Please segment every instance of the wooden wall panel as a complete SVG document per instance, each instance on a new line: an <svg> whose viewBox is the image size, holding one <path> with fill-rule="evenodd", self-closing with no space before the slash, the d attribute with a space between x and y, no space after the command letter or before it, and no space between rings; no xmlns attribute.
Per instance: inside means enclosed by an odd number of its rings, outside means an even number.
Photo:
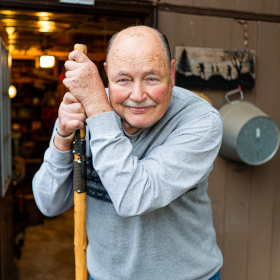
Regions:
<svg viewBox="0 0 280 280"><path fill-rule="evenodd" d="M249 202L250 190L251 169L249 166L243 170L237 171L237 165L234 163L226 162L226 185L225 206L224 244L223 249L224 265L221 271L223 279L236 280L234 279L244 280L246 279L247 255L248 227Z"/></svg>
<svg viewBox="0 0 280 280"><path fill-rule="evenodd" d="M259 34L257 52L257 64L256 73L257 77L256 84L256 101L257 105L276 121L278 125L280 125L279 114L279 90L280 82L279 78L280 74L280 55L279 51L280 41L280 24L277 24L260 22L258 24L258 32Z"/></svg>
<svg viewBox="0 0 280 280"><path fill-rule="evenodd" d="M276 171L279 167L279 153L271 161L262 166L253 169L252 183L250 220L249 235L249 246L248 257L249 261L248 272L248 280L268 278L273 268L273 264L279 267L279 263L276 264L272 254L273 244L272 235L278 241L277 235L273 235L274 231L273 224L274 211L277 206L273 207L273 202L277 202L275 196L275 189L279 188L280 173ZM258 76L256 88L256 105L269 115L280 125L279 118L279 104L280 100L279 95L280 82L279 81L280 72L279 68L280 58L279 50L280 42L280 24L258 23L258 30L259 35L258 44L258 61L257 74Z"/></svg>
<svg viewBox="0 0 280 280"><path fill-rule="evenodd" d="M233 10L242 12L259 14L276 15L280 15L279 6L279 0L254 0L256 1L248 0L207 0L209 1L201 0L161 0L160 3L183 6L187 6L205 9L206 8L222 10L227 11Z"/></svg>
<svg viewBox="0 0 280 280"><path fill-rule="evenodd" d="M225 231L224 223L225 215L226 175L226 169L225 160L219 157L218 157L214 164L214 168L209 179L209 187L208 192L212 202L213 221L216 231L217 238L217 242L222 252L224 248L224 229ZM231 35L231 31L230 33L232 23L231 20L225 19L220 19L213 17L203 17L204 25L202 32L203 32L203 43L202 47L221 48L230 48ZM210 98L215 106L216 101L212 100L212 96L206 92L205 92ZM221 99L221 91L215 96L219 99Z"/></svg>
<svg viewBox="0 0 280 280"><path fill-rule="evenodd" d="M273 178L270 176L274 166L276 158L274 158L268 163L262 166L253 168L251 193L250 194L250 203L249 226L248 251L248 280L256 280L269 279L270 268L272 224L273 210L272 204L273 198Z"/></svg>
<svg viewBox="0 0 280 280"><path fill-rule="evenodd" d="M250 12L252 10L253 12L252 1L250 0L236 0L234 1L223 1L223 8L226 8L228 3L229 2L231 2L231 7L229 7L233 10L249 11L248 8L248 7L252 7L250 8Z"/></svg>
<svg viewBox="0 0 280 280"><path fill-rule="evenodd" d="M264 1L259 1L258 0L257 5L256 7L258 12L267 13L275 13L276 11L277 5L277 1L273 0L268 0Z"/></svg>
<svg viewBox="0 0 280 280"><path fill-rule="evenodd" d="M214 163L214 168L209 178L209 188L208 192L212 202L213 220L217 235L217 241L223 253L224 259L224 265L221 271L223 280L276 280L280 279L280 182L280 152L278 151L274 158L266 164L256 167L244 166L230 162L218 157ZM253 103L275 120L280 128L280 112L279 108L280 100L279 92L280 88L280 24L248 21L248 44L247 49L257 50L256 79L255 89L244 91L244 99ZM170 40L174 54L174 48L187 38L190 46L244 49L244 27L233 19L218 18L205 16L194 16L163 12L159 12L159 29L165 33ZM217 109L225 103L224 95L226 91L206 90L203 92L210 98ZM271 5L275 5L275 2L271 1ZM166 25L165 18L169 19ZM249 4L249 0L243 4Z"/></svg>
<svg viewBox="0 0 280 280"><path fill-rule="evenodd" d="M174 13L164 12L163 11L163 15L160 19L159 25L161 25L161 26L160 28L158 25L159 30L163 31L161 29L162 26L163 28L164 26L164 33L169 35L167 37L169 42L171 53L172 58L174 58L174 47L177 42L177 37L178 37L176 33L176 17L174 17Z"/></svg>
<svg viewBox="0 0 280 280"><path fill-rule="evenodd" d="M214 8L220 8L222 5L221 0L213 0L209 1L209 0L206 2L203 0L194 0L193 3L194 6L199 7L206 7L204 6Z"/></svg>
<svg viewBox="0 0 280 280"><path fill-rule="evenodd" d="M280 263L276 264L272 252L277 253L273 248L273 242L272 238L274 230L273 225L273 218L274 214L273 201L275 198L275 188L278 188L279 174L274 168L279 165L279 153L269 163L254 169L252 180L251 209L250 218L250 229L248 259L250 260L248 268L248 279L262 279L271 275L273 267L276 270ZM279 88L279 65L280 59L278 49L279 51L279 25L264 23L259 23L258 59L257 72L258 76L256 90L256 104L264 111L268 114L279 124L279 112L278 108L279 100L279 96L277 88Z"/></svg>
<svg viewBox="0 0 280 280"><path fill-rule="evenodd" d="M202 18L204 19L203 37L203 47L216 48L230 48L231 46L231 38L232 20L230 19L222 18L210 17L206 16Z"/></svg>
<svg viewBox="0 0 280 280"><path fill-rule="evenodd" d="M180 14L170 13L163 12L164 16L159 23L159 29L168 35L168 40L169 40L172 57L173 59L175 55L175 46L182 46L180 45L189 46L202 46L203 38L203 33L199 31L203 30L203 19L201 16L189 15L184 15Z"/></svg>
<svg viewBox="0 0 280 280"><path fill-rule="evenodd" d="M195 46L202 45L203 39L203 33L200 31L203 30L203 19L201 16L191 15L187 15L187 17L182 16L181 14L179 17L177 13L176 19L176 23L174 32L176 37L176 43L173 47L173 54L175 51L175 46L183 45L186 46Z"/></svg>
<svg viewBox="0 0 280 280"><path fill-rule="evenodd" d="M275 13L279 15L280 13L280 1L276 1L276 6Z"/></svg>
<svg viewBox="0 0 280 280"><path fill-rule="evenodd" d="M266 89L266 85L259 89L265 92L270 92L270 98L274 101L273 112L269 110L269 113L273 119L277 122L278 126L280 125L280 112L279 108L280 100L279 92L280 86L280 71L279 67L280 63L280 54L279 50L280 40L280 24L276 25L268 24L260 24L259 32L260 34L260 43L262 38L265 40L267 40L267 47L265 48L273 49L273 63L266 66L270 69L265 69L268 75L265 77L267 81L272 81L266 77L271 76L273 80L269 89ZM270 280L276 280L280 279L280 211L280 181L279 170L280 162L279 151L278 153L277 160L273 168L274 173L271 175L274 179L273 200L273 206L272 229L271 253L270 272ZM278 0L278 6L280 10L280 3ZM269 34L265 34L267 30L269 30ZM260 44L260 51L262 50L262 46ZM276 68L275 72L272 71ZM267 57L263 58L267 60ZM265 36L266 38L262 37ZM269 36L270 38L266 37Z"/></svg>
<svg viewBox="0 0 280 280"><path fill-rule="evenodd" d="M226 187L225 206L226 204L225 213L224 252L224 266L222 270L222 276L226 279L246 279L247 269L248 224L249 210L250 188L252 168L250 167L243 168L238 164L227 162ZM240 24L237 20L231 20L232 24L230 33L231 39L231 43L230 48L235 49L244 49L244 26ZM252 32L255 30L248 27L248 33L251 37L250 44L254 50L256 47L256 38L257 32ZM243 92L245 99L254 102L254 95L252 90Z"/></svg>
<svg viewBox="0 0 280 280"><path fill-rule="evenodd" d="M177 5L194 5L194 1L196 0L173 0L175 1L171 0L161 0L162 3L167 3Z"/></svg>
<svg viewBox="0 0 280 280"><path fill-rule="evenodd" d="M278 182L275 184L273 192L273 206L272 227L272 233L271 250L270 275L270 279L273 280L279 280L280 278L280 224L280 195L279 178L277 178ZM279 158L278 156L278 161L275 166L280 166ZM273 171L277 172L275 169ZM277 118L280 119L280 116Z"/></svg>
<svg viewBox="0 0 280 280"><path fill-rule="evenodd" d="M244 44L244 25L239 23L237 20L232 20L232 31L231 36L232 40L231 43L231 48L234 49L244 49L253 50L257 51L258 33L258 26L257 22L253 21L249 21L247 22L248 44L246 47ZM256 92L255 88L251 90L244 90L244 98L246 101L255 102Z"/></svg>

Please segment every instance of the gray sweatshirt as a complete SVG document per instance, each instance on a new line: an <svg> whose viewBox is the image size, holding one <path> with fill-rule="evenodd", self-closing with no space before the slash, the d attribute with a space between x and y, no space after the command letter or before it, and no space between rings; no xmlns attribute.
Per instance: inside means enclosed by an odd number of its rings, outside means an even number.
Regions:
<svg viewBox="0 0 280 280"><path fill-rule="evenodd" d="M88 189L87 194L87 232L88 236L87 261L89 273L96 280L208 280L222 267L222 255L217 245L215 231L213 227L210 199L207 194L208 178L220 146L222 134L222 121L218 112L208 103L189 91L178 87L174 87L169 107L163 118L151 127L142 130L132 136L125 133L119 116L112 112L101 114L87 119L87 156ZM72 167L73 158L72 151L62 152L57 150L53 144L54 130L50 145L45 154L43 163L33 180L33 190L36 202L40 210L47 216L57 215L73 206Z"/></svg>

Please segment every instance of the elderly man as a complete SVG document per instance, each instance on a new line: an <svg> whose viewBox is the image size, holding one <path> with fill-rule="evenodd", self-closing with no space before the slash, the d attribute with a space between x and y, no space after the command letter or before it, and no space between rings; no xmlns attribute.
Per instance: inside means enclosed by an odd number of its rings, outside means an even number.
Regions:
<svg viewBox="0 0 280 280"><path fill-rule="evenodd" d="M220 279L219 272L222 262L222 255L216 243L215 233L212 222L211 205L207 193L208 177L220 146L222 131L222 121L217 111L205 101L189 91L175 86L175 61L171 60L170 51L166 37L154 29L143 26L129 27L113 36L109 44L107 58L104 66L107 73L109 84L108 90L104 88L96 67L84 54L78 51L71 52L65 66L67 71L64 84L71 91L66 93L59 109L59 115L49 147L45 154L43 164L33 179L33 190L39 208L45 215L54 216L73 206L72 177L72 158L71 145L75 129L82 129L87 122L86 138L88 146L86 158L88 178L87 205L87 229L88 237L87 260L89 273L94 280L170 280L199 280Z"/></svg>

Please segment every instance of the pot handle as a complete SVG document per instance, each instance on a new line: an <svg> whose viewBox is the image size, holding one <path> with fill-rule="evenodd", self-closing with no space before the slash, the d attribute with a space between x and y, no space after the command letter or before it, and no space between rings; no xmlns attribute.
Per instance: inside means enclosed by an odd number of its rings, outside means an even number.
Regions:
<svg viewBox="0 0 280 280"><path fill-rule="evenodd" d="M240 86L239 85L237 89L234 89L230 91L225 94L225 98L227 102L227 103L231 104L232 102L241 101L244 99L243 92ZM229 98L229 96L234 95L236 93L240 92L238 93L240 93L240 98L232 101Z"/></svg>

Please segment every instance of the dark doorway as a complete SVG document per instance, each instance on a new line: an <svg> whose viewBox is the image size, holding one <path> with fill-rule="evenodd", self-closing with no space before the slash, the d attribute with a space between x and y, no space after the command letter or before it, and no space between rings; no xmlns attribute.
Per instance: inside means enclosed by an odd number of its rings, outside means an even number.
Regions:
<svg viewBox="0 0 280 280"><path fill-rule="evenodd" d="M59 279L47 265L41 265L51 259L53 264L56 257L59 261L59 268L64 275L72 275L74 256L74 251L68 241L72 243L73 227L72 210L56 218L47 218L42 215L35 204L32 192L32 178L42 163L44 152L49 144L53 126L59 105L67 89L63 86L62 81L65 73L64 64L75 43L87 44L89 58L97 65L105 86L107 82L103 67L106 56L107 43L113 34L131 25L141 24L156 26L156 10L152 4L132 4L127 1L107 1L103 4L99 2L93 7L78 5L59 4L57 1L10 1L6 3L0 3L0 19L8 35L9 49L12 60L11 75L11 84L17 89L17 95L11 100L12 106L11 112L13 147L13 182L10 187L13 196L14 214L13 222L14 226L14 256L16 265L14 271L14 278L19 280L38 279L44 275L44 279ZM44 69L38 66L38 60L41 55L53 55L56 61L54 68ZM63 256L63 251L68 253ZM59 245L63 246L60 251Z"/></svg>

